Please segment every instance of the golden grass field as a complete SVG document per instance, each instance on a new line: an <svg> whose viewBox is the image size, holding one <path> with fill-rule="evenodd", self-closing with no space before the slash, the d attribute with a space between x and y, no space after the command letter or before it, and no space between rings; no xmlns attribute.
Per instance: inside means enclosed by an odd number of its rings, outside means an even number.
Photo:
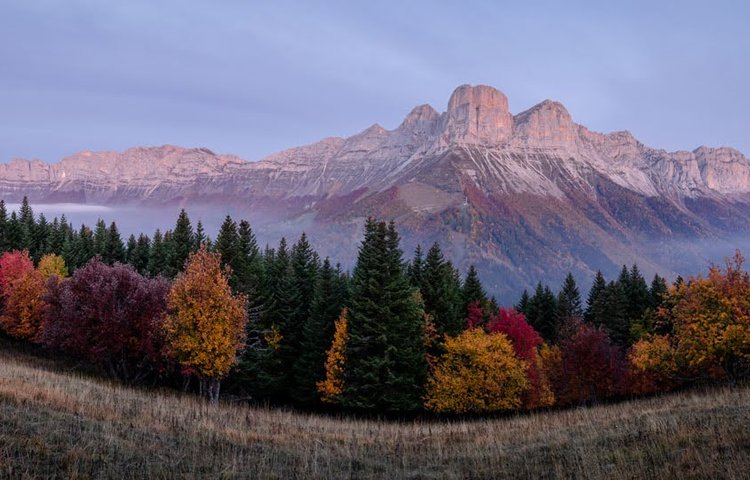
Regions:
<svg viewBox="0 0 750 480"><path fill-rule="evenodd" d="M494 419L386 421L348 419L227 403L215 408L194 397L171 392L135 389L66 371L59 364L18 353L0 350L0 478L481 478L747 478L750 473L750 388L687 392L615 404Z"/></svg>

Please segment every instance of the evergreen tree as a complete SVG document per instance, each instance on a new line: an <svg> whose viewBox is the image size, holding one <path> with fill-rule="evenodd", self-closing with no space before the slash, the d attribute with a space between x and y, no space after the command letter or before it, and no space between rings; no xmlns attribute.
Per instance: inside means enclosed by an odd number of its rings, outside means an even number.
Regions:
<svg viewBox="0 0 750 480"><path fill-rule="evenodd" d="M409 278L411 285L417 288L422 288L423 272L424 267L423 262L423 256L422 252L421 245L418 244L415 249L413 261L408 265L407 274Z"/></svg>
<svg viewBox="0 0 750 480"><path fill-rule="evenodd" d="M603 322L603 312L599 309L603 305L599 300L603 295L607 286L606 281L601 271L597 271L595 278L587 299L587 306L584 318L586 322L596 325L601 325Z"/></svg>
<svg viewBox="0 0 750 480"><path fill-rule="evenodd" d="M8 242L10 250L19 250L23 249L23 231L21 223L18 219L15 211L12 211L10 217L8 224Z"/></svg>
<svg viewBox="0 0 750 480"><path fill-rule="evenodd" d="M54 218L50 228L50 233L47 242L46 251L58 254L62 252L63 247L67 233L67 221L64 214L60 220L56 217Z"/></svg>
<svg viewBox="0 0 750 480"><path fill-rule="evenodd" d="M135 248L128 262L141 274L146 276L149 272L150 242L150 240L148 236L142 233L138 236Z"/></svg>
<svg viewBox="0 0 750 480"><path fill-rule="evenodd" d="M668 288L665 279L656 274L653 279L649 291L649 306L653 311L660 306L664 298L668 291Z"/></svg>
<svg viewBox="0 0 750 480"><path fill-rule="evenodd" d="M468 311L468 305L477 300L483 308L486 307L487 301L487 295L478 276L478 273L474 265L471 265L463 284L462 291L463 303L461 315L465 317Z"/></svg>
<svg viewBox="0 0 750 480"><path fill-rule="evenodd" d="M352 281L352 298L349 313L349 337L346 346L344 384L341 400L343 406L381 411L406 411L420 409L422 402L423 392L427 371L424 331L423 307L404 271L399 244L399 238L394 225L368 219Z"/></svg>
<svg viewBox="0 0 750 480"><path fill-rule="evenodd" d="M330 260L326 257L318 274L312 303L309 315L305 321L302 331L300 357L294 365L294 375L296 387L294 395L296 401L309 404L316 403L318 396L316 384L325 378L325 372L324 365L327 351L333 339L334 324L346 302L345 286L342 284L341 273L332 267Z"/></svg>
<svg viewBox="0 0 750 480"><path fill-rule="evenodd" d="M10 243L8 237L9 232L8 229L8 215L6 206L5 201L0 199L0 254L1 254L10 250Z"/></svg>
<svg viewBox="0 0 750 480"><path fill-rule="evenodd" d="M183 270L186 261L189 255L196 250L196 243L191 223L185 209L181 209L173 231L172 232L168 254L166 274L169 277L174 277Z"/></svg>
<svg viewBox="0 0 750 480"><path fill-rule="evenodd" d="M222 266L229 265L232 270L230 278L230 285L234 291L238 291L238 280L237 271L240 270L239 265L242 261L240 251L239 236L236 222L228 214L221 226L215 242L213 246L213 250L221 254Z"/></svg>
<svg viewBox="0 0 750 480"><path fill-rule="evenodd" d="M204 230L202 222L198 220L196 227L194 238L194 248L195 250L199 249L202 244L210 244Z"/></svg>
<svg viewBox="0 0 750 480"><path fill-rule="evenodd" d="M98 219L94 230L93 237L93 251L94 255L99 255L103 260L106 253L109 234L105 223L103 219Z"/></svg>
<svg viewBox="0 0 750 480"><path fill-rule="evenodd" d="M30 252L32 259L37 263L45 253L49 253L48 245L51 232L51 227L43 213L39 214L39 220L34 224Z"/></svg>
<svg viewBox="0 0 750 480"><path fill-rule="evenodd" d="M461 293L454 281L454 270L452 264L445 260L438 243L434 243L427 253L422 271L421 290L425 312L431 316L438 335L447 334L451 336L456 336L464 329L464 314L459 310L461 303Z"/></svg>
<svg viewBox="0 0 750 480"><path fill-rule="evenodd" d="M558 326L570 319L577 318L581 318L583 313L580 293L573 275L569 272L564 281L561 289L558 295L557 306Z"/></svg>
<svg viewBox="0 0 750 480"><path fill-rule="evenodd" d="M628 316L631 323L641 318L646 310L650 306L651 300L648 286L637 265L633 264L629 273L629 280L627 284L626 294L628 298Z"/></svg>
<svg viewBox="0 0 750 480"><path fill-rule="evenodd" d="M597 310L603 312L602 318L597 319L600 323L594 323L598 326L604 326L609 333L610 338L612 342L620 346L628 346L630 339L630 319L628 315L629 302L626 289L629 285L627 282L624 287L620 281L609 283L603 294L596 302L602 305L597 305Z"/></svg>
<svg viewBox="0 0 750 480"><path fill-rule="evenodd" d="M167 251L164 244L163 236L160 230L158 228L154 233L151 245L148 263L148 271L151 276L163 275L167 264Z"/></svg>
<svg viewBox="0 0 750 480"><path fill-rule="evenodd" d="M107 237L105 245L105 250L102 256L102 261L110 265L117 263L124 263L126 254L125 247L121 237L117 226L115 222L111 222L109 229L107 231Z"/></svg>
<svg viewBox="0 0 750 480"><path fill-rule="evenodd" d="M255 299L258 291L262 267L260 254L256 239L249 222L246 220L241 220L238 227L238 258L234 265L238 292L239 291L250 296L250 307L258 303Z"/></svg>
<svg viewBox="0 0 750 480"><path fill-rule="evenodd" d="M131 265L133 265L134 256L137 248L137 241L135 235L131 234L128 238L125 249L126 253L125 254L126 262Z"/></svg>
<svg viewBox="0 0 750 480"><path fill-rule="evenodd" d="M540 281L535 289L535 293L529 300L527 308L527 321L542 337L546 341L551 343L555 341L559 330L556 297L548 286L543 286Z"/></svg>
<svg viewBox="0 0 750 480"><path fill-rule="evenodd" d="M521 297L518 302L515 306L515 308L518 312L523 313L528 319L528 312L530 301L530 296L527 289L524 289Z"/></svg>
<svg viewBox="0 0 750 480"><path fill-rule="evenodd" d="M34 244L35 240L34 236L36 227L33 210L29 203L28 198L24 195L19 212L19 216L18 218L20 229L20 236L21 244L20 249L27 249L31 253L34 249L35 245Z"/></svg>

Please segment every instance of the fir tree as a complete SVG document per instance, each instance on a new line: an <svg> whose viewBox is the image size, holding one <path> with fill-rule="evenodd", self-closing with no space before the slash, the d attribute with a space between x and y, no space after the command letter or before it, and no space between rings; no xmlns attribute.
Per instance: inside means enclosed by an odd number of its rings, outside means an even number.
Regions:
<svg viewBox="0 0 750 480"><path fill-rule="evenodd" d="M656 274L653 279L649 291L649 306L653 311L660 306L668 291L668 288L665 279Z"/></svg>
<svg viewBox="0 0 750 480"><path fill-rule="evenodd" d="M622 346L628 346L630 339L630 319L628 315L629 303L626 288L630 284L626 283L625 286L619 281L609 283L604 293L596 302L600 304L596 310L603 312L603 316L597 320L601 323L595 324L606 328L613 343Z"/></svg>
<svg viewBox="0 0 750 480"><path fill-rule="evenodd" d="M423 323L423 307L404 271L399 244L399 238L394 225L368 219L352 281L352 296L349 320L349 338L346 346L344 383L341 401L343 406L381 411L404 411L415 410L421 407L427 370Z"/></svg>
<svg viewBox="0 0 750 480"><path fill-rule="evenodd" d="M105 245L105 250L102 256L103 262L111 265L115 263L125 263L125 246L120 235L118 228L115 222L111 222L109 229L107 231L107 237Z"/></svg>
<svg viewBox="0 0 750 480"><path fill-rule="evenodd" d="M151 245L148 266L148 273L152 276L162 275L165 270L167 262L167 252L164 243L163 236L160 230L158 228L154 233Z"/></svg>
<svg viewBox="0 0 750 480"><path fill-rule="evenodd" d="M149 272L150 240L148 236L142 233L137 237L136 245L131 257L129 258L129 262L141 275L147 275Z"/></svg>
<svg viewBox="0 0 750 480"><path fill-rule="evenodd" d="M199 249L201 245L206 244L208 245L208 239L205 233L203 225L201 221L202 220L198 220L196 227L194 238L194 248L195 250Z"/></svg>
<svg viewBox="0 0 750 480"><path fill-rule="evenodd" d="M21 242L20 249L27 249L31 253L35 248L34 241L35 229L36 225L33 210L28 200L27 196L24 196L22 202L19 212L20 238Z"/></svg>
<svg viewBox="0 0 750 480"><path fill-rule="evenodd" d="M461 303L461 292L454 282L454 270L452 264L445 260L438 243L434 243L429 250L422 268L421 292L424 303L425 312L431 316L437 331L437 335L447 334L451 336L457 335L464 329L464 313L459 311Z"/></svg>
<svg viewBox="0 0 750 480"><path fill-rule="evenodd" d="M0 254L1 254L10 250L10 243L8 237L9 232L8 229L8 215L6 206L5 201L0 199Z"/></svg>
<svg viewBox="0 0 750 480"><path fill-rule="evenodd" d="M484 308L487 303L487 295L478 276L478 273L474 265L471 265L463 284L462 291L463 303L462 312L462 316L466 316L468 309L468 305L475 301L479 301L480 305Z"/></svg>
<svg viewBox="0 0 750 480"><path fill-rule="evenodd" d="M594 281L587 298L587 306L584 318L586 322L596 325L601 325L603 322L603 312L599 309L603 305L599 300L603 295L607 286L606 281L601 271L597 271Z"/></svg>
<svg viewBox="0 0 750 480"><path fill-rule="evenodd" d="M515 306L515 309L519 312L524 314L528 319L528 310L530 302L530 296L527 289L524 289L521 297L518 302Z"/></svg>
<svg viewBox="0 0 750 480"><path fill-rule="evenodd" d="M423 256L422 252L421 245L418 244L415 249L414 255L413 259L408 266L407 272L411 285L417 288L422 288L423 274L424 265L423 264Z"/></svg>
<svg viewBox="0 0 750 480"><path fill-rule="evenodd" d="M249 222L246 220L241 220L238 227L237 245L238 253L238 257L234 266L237 286L237 290L250 296L250 307L258 303L254 300L257 295L260 279L262 267L260 255L256 239Z"/></svg>
<svg viewBox="0 0 750 480"><path fill-rule="evenodd" d="M38 220L34 225L32 235L32 239L30 251L30 254L35 263L38 263L42 256L49 252L48 246L49 238L51 234L51 227L43 213L41 213Z"/></svg>
<svg viewBox="0 0 750 480"><path fill-rule="evenodd" d="M183 270L186 261L189 255L196 250L196 245L193 231L191 223L185 209L181 209L173 231L171 237L168 252L169 256L167 262L166 275L169 277L174 277Z"/></svg>
<svg viewBox="0 0 750 480"><path fill-rule="evenodd" d="M558 295L557 306L558 326L570 319L577 318L581 318L583 313L580 293L573 275L569 272L564 281L561 289Z"/></svg>
<svg viewBox="0 0 750 480"><path fill-rule="evenodd" d="M99 255L103 260L106 254L108 238L109 237L107 228L105 223L103 219L98 219L94 230L93 237L93 251L94 255Z"/></svg>
<svg viewBox="0 0 750 480"><path fill-rule="evenodd" d="M535 293L529 300L527 311L527 321L542 337L546 342L555 342L559 328L557 321L558 318L557 311L556 299L549 286L543 286L540 281L535 289Z"/></svg>

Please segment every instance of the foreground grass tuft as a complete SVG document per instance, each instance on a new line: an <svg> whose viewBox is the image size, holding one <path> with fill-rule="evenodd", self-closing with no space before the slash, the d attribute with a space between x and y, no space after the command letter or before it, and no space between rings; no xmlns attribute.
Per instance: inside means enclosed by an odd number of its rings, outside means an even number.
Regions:
<svg viewBox="0 0 750 480"><path fill-rule="evenodd" d="M611 405L490 420L382 422L329 417L237 405L222 405L216 409L195 398L174 393L140 390L57 370L55 365L16 353L0 351L0 478L454 478L643 478L664 477L687 478L745 478L750 468L750 389L744 388L685 393Z"/></svg>

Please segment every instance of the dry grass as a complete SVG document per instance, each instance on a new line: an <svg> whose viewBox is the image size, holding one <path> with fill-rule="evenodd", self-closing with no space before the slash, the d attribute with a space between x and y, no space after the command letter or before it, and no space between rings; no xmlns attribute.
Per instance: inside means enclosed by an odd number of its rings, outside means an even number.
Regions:
<svg viewBox="0 0 750 480"><path fill-rule="evenodd" d="M750 463L750 388L688 393L598 407L490 420L385 422L344 419L235 405L213 408L192 397L170 393L139 390L56 370L55 366L24 355L0 352L0 478L513 478L746 478Z"/></svg>

